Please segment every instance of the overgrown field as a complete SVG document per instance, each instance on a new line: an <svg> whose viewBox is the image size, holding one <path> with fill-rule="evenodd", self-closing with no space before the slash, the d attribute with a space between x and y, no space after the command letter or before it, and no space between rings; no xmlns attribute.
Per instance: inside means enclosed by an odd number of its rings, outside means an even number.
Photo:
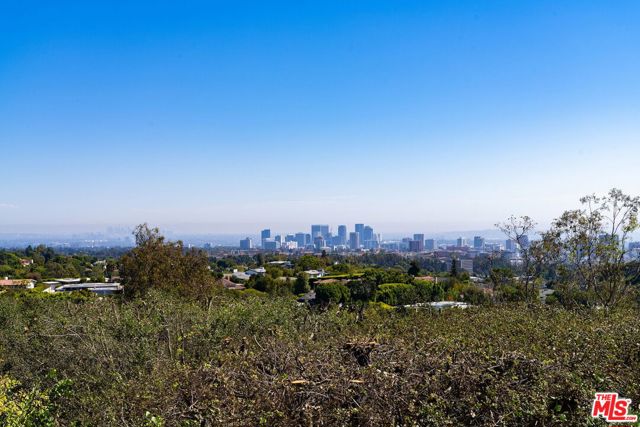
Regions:
<svg viewBox="0 0 640 427"><path fill-rule="evenodd" d="M0 296L0 424L17 425L141 426L146 425L188 426L323 425L431 425L438 426L487 425L605 425L588 416L595 391L615 391L632 400L635 409L640 401L640 324L637 311L589 311L571 312L561 308L500 305L440 312L418 311L406 312L370 307L361 320L356 312L335 308L320 312L299 306L288 299L271 299L220 294L205 306L156 293L124 304L116 299L35 297L22 294Z"/></svg>

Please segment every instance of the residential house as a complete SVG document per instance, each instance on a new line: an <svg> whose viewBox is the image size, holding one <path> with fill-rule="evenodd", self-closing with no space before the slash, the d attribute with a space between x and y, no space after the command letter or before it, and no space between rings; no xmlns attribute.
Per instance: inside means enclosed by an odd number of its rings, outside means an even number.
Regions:
<svg viewBox="0 0 640 427"><path fill-rule="evenodd" d="M0 289L33 289L35 285L35 281L28 279L10 279L6 277L2 280L0 280Z"/></svg>
<svg viewBox="0 0 640 427"><path fill-rule="evenodd" d="M308 270L304 272L304 273L308 275L309 278L319 278L324 276L325 274L325 270L321 269L322 270Z"/></svg>
<svg viewBox="0 0 640 427"><path fill-rule="evenodd" d="M220 284L226 289L235 290L241 290L245 289L245 286L241 284L233 282L232 281L225 278L221 278L218 282Z"/></svg>

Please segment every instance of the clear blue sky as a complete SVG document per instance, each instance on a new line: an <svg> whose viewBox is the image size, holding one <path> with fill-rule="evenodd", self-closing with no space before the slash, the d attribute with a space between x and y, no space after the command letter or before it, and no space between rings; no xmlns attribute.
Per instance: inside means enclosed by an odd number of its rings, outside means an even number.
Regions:
<svg viewBox="0 0 640 427"><path fill-rule="evenodd" d="M529 214L543 223L576 204L579 196L615 187L640 195L640 1L299 1L282 2L3 1L0 8L0 231L66 226L81 229L112 224L150 223L208 232L250 232L265 226L289 232L312 223L372 223L381 231L433 231L486 228L510 214Z"/></svg>

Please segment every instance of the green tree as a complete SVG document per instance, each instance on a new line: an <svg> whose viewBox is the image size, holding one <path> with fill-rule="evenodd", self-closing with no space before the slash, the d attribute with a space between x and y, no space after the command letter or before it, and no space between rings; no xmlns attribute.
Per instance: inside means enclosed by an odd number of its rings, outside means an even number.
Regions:
<svg viewBox="0 0 640 427"><path fill-rule="evenodd" d="M451 263L450 276L453 278L457 278L458 276L457 264L457 260L456 258L452 258Z"/></svg>
<svg viewBox="0 0 640 427"><path fill-rule="evenodd" d="M329 284L324 284L316 286L316 299L318 302L326 305L332 303L345 303L349 301L350 295L349 289L345 286L341 284L335 283Z"/></svg>
<svg viewBox="0 0 640 427"><path fill-rule="evenodd" d="M416 303L418 299L418 295L416 289L413 285L402 283L390 283L386 284L380 285L376 297L378 301L383 302L389 305L404 305Z"/></svg>
<svg viewBox="0 0 640 427"><path fill-rule="evenodd" d="M416 260L412 260L410 264L410 266L408 270L408 274L415 277L416 275L417 277L420 273L420 268Z"/></svg>
<svg viewBox="0 0 640 427"><path fill-rule="evenodd" d="M92 266L91 268L89 277L92 282L104 282L105 280L105 276L104 274L105 270L102 265L97 264L99 265Z"/></svg>
<svg viewBox="0 0 640 427"><path fill-rule="evenodd" d="M505 235L509 239L515 242L520 258L519 269L521 273L521 279L520 283L523 287L525 298L530 302L535 296L536 279L541 271L539 262L541 253L538 244L532 245L529 242L529 235L535 231L536 224L530 217L526 216L516 217L512 215L505 222L496 224L496 227L500 229Z"/></svg>
<svg viewBox="0 0 640 427"><path fill-rule="evenodd" d="M627 195L617 189L613 189L605 196L590 195L580 199L583 208L565 212L553 222L551 229L543 234L538 250L545 261L554 263L558 272L557 284L565 298L583 292L594 297L592 303L608 307L617 305L631 295L634 283L640 275L640 264L627 261L627 245L632 233L638 230L638 212L640 208L640 198Z"/></svg>
<svg viewBox="0 0 640 427"><path fill-rule="evenodd" d="M207 255L201 251L193 249L185 251L182 242L166 242L157 228L149 228L147 224L137 226L134 232L136 247L122 257L121 264L121 273L125 296L130 298L144 295L153 288L199 299L209 297L214 288L214 279L209 270Z"/></svg>
<svg viewBox="0 0 640 427"><path fill-rule="evenodd" d="M256 274L252 276L247 283L247 287L250 288L255 289L262 292L273 293L277 291L279 287L278 281L271 276L267 275Z"/></svg>
<svg viewBox="0 0 640 427"><path fill-rule="evenodd" d="M259 253L255 255L254 259L257 266L262 266L264 263L264 255L261 253Z"/></svg>
<svg viewBox="0 0 640 427"><path fill-rule="evenodd" d="M296 294L302 294L308 292L310 289L308 278L306 274L302 272L296 276L296 279L294 285L293 292Z"/></svg>
<svg viewBox="0 0 640 427"><path fill-rule="evenodd" d="M304 271L314 269L319 269L324 265L322 261L317 257L313 255L303 255L296 261L296 265L298 269Z"/></svg>

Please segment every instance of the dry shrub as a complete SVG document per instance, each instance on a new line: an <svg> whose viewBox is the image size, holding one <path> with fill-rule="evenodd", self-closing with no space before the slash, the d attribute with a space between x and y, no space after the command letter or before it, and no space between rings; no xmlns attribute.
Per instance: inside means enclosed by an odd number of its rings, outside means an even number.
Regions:
<svg viewBox="0 0 640 427"><path fill-rule="evenodd" d="M59 378L72 380L72 391L56 415L59 424L139 426L154 422L169 426L342 425L526 426L587 425L592 422L588 412L594 391L614 390L636 402L640 401L640 324L637 311L595 311L573 312L549 307L497 306L437 313L422 311L401 313L372 308L363 317L340 308L317 312L285 299L243 298L225 293L206 306L161 294L152 294L143 300L123 303L110 299L64 300L3 298L0 302L0 353L3 374L29 385L47 385L47 373L55 369Z"/></svg>

